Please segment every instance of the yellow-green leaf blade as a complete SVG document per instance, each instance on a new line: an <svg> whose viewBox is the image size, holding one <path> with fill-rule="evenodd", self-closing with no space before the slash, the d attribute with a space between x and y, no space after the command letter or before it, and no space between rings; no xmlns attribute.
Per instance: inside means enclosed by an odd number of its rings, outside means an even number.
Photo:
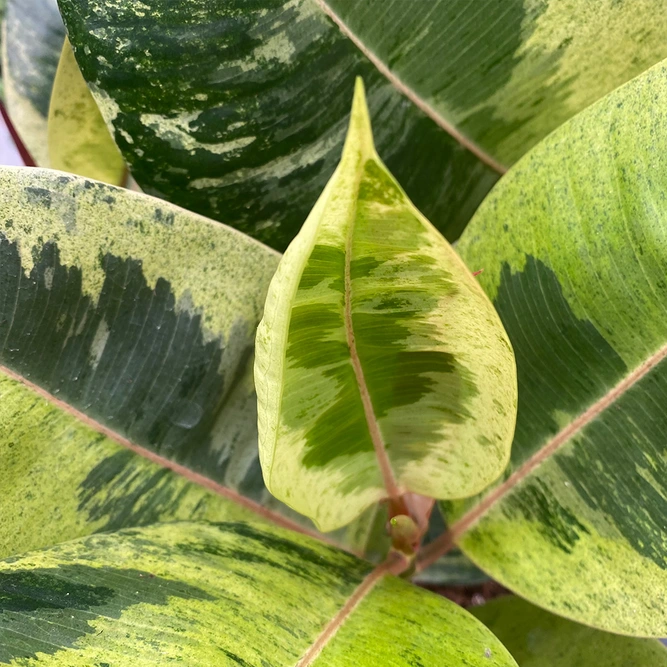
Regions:
<svg viewBox="0 0 667 667"><path fill-rule="evenodd" d="M85 538L0 563L0 665L88 667L99 664L144 666L171 663L199 667L233 667L237 665L270 665L274 667L294 667L354 594L373 575L370 565L316 541L266 526L240 523L205 524L173 523ZM376 656L385 656L395 667L408 667L415 664L484 667L516 667L508 653L481 623L449 601L395 579L383 577L371 587L312 664L342 667L350 664L350 655L360 667L377 666Z"/></svg>
<svg viewBox="0 0 667 667"><path fill-rule="evenodd" d="M236 495L232 478L224 480L228 487L206 488L196 476L187 477L166 467L170 462L150 460L106 437L71 413L56 406L19 381L0 371L0 469L2 473L2 494L0 498L0 559L92 534L151 524L161 521L188 520L224 521L233 520L259 520L253 501L242 498L231 500L219 492Z"/></svg>
<svg viewBox="0 0 667 667"><path fill-rule="evenodd" d="M358 84L343 159L300 233L286 253L271 284L257 338L256 380L259 402L260 451L265 479L273 494L329 531L350 521L372 502L410 492L441 498L467 496L479 491L501 474L508 457L517 403L513 353L493 308L449 245L414 207L375 153L362 86Z"/></svg>
<svg viewBox="0 0 667 667"><path fill-rule="evenodd" d="M160 665L171 661L193 667L236 664L233 656L240 656L249 664L292 665L371 569L369 565L319 543L257 525L172 523L85 538L0 563L0 664L44 665L78 667L102 664Z"/></svg>
<svg viewBox="0 0 667 667"><path fill-rule="evenodd" d="M478 665L484 667L515 664L506 648L486 629L469 623L469 613L453 603L442 605L443 597L409 584L403 580L391 577L381 581L359 605L350 619L341 628L313 665L315 667L336 667L349 665L350 656L354 656L354 664L363 667L375 667L379 665L424 665L429 667ZM418 628L418 632L413 632L411 628Z"/></svg>
<svg viewBox="0 0 667 667"><path fill-rule="evenodd" d="M516 350L520 402L509 476L502 486L472 503L450 507L448 517L462 549L487 573L530 601L571 619L622 634L667 637L667 462L665 404L667 392L667 283L666 203L667 179L667 67L663 62L589 108L556 131L515 166L481 208L458 248L470 266L484 265L481 282L498 309Z"/></svg>
<svg viewBox="0 0 667 667"><path fill-rule="evenodd" d="M123 185L126 175L126 169L123 159L110 134L94 99L81 73L68 40L65 39L52 90L48 121L48 146L50 167L116 185Z"/></svg>
<svg viewBox="0 0 667 667"><path fill-rule="evenodd" d="M503 597L471 609L471 613L485 624L503 643L521 667L631 667L667 667L667 650L658 640L633 638L615 635L584 626L551 614L517 597Z"/></svg>

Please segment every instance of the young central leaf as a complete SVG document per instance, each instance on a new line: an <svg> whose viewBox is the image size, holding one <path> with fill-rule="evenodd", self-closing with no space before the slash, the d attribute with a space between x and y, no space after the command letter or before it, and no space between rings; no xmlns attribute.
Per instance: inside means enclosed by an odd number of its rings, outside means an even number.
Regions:
<svg viewBox="0 0 667 667"><path fill-rule="evenodd" d="M300 232L286 252L272 282L257 337L256 381L259 404L260 454L266 485L277 498L314 520L321 530L328 531L350 522L372 503L388 498L398 501L407 491L437 498L459 498L478 493L501 474L508 459L516 412L516 381L513 351L493 307L451 247L412 204L376 154L361 80L357 82L348 136L340 164Z"/></svg>

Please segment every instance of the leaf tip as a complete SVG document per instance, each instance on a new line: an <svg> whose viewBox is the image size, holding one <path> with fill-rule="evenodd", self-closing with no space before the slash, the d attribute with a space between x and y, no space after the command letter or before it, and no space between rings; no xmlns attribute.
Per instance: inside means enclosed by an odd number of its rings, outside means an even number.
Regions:
<svg viewBox="0 0 667 667"><path fill-rule="evenodd" d="M358 76L355 81L355 87L349 126L343 154L344 158L350 152L361 153L362 156L369 157L375 154L375 150L369 111L367 104L364 84L362 78Z"/></svg>

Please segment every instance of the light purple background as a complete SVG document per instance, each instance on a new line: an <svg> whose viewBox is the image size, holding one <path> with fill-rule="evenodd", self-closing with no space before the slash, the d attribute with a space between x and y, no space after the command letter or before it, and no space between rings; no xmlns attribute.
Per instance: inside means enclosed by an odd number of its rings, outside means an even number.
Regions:
<svg viewBox="0 0 667 667"><path fill-rule="evenodd" d="M4 117L0 116L0 164L4 165L19 166L23 166L23 162L4 121Z"/></svg>

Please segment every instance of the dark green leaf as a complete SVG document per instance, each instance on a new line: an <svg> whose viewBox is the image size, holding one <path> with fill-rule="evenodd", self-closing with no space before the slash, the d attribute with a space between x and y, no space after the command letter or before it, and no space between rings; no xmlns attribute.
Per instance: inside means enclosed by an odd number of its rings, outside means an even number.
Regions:
<svg viewBox="0 0 667 667"><path fill-rule="evenodd" d="M372 64L312 0L264 0L250 4L245 0L214 2L207 0L155 0L148 4L132 0L61 0L60 4L78 62L135 177L144 190L239 228L282 251L296 234L338 163L348 120L349 96L356 74L365 79L371 113L377 127L376 142L385 161L420 210L451 238L456 238L498 175L408 100Z"/></svg>
<svg viewBox="0 0 667 667"><path fill-rule="evenodd" d="M157 0L147 5L136 0L59 0L77 56L88 82L93 84L118 143L140 184L148 191L235 226L282 250L295 235L337 162L347 117L347 93L356 74L366 80L379 151L418 208L450 239L456 238L504 165L511 163L561 122L667 55L667 24L660 0L573 2L522 0L437 0L415 3L400 0L261 0L250 5L244 0L211 3L206 0Z"/></svg>

